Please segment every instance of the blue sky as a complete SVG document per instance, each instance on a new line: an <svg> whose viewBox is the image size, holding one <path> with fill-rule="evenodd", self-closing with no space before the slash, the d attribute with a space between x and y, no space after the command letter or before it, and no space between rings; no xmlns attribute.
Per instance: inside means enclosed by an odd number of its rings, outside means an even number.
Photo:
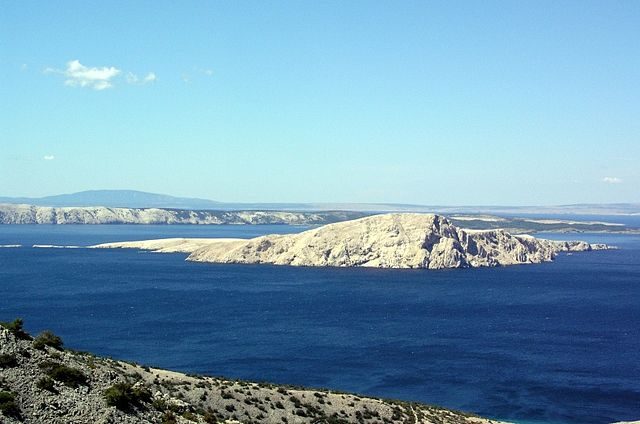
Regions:
<svg viewBox="0 0 640 424"><path fill-rule="evenodd" d="M498 204L507 205L563 204L581 202L640 202L640 2L476 1L369 1L244 1L0 2L0 196L39 196L91 189L124 188L227 201L262 202L389 202L462 205Z"/></svg>

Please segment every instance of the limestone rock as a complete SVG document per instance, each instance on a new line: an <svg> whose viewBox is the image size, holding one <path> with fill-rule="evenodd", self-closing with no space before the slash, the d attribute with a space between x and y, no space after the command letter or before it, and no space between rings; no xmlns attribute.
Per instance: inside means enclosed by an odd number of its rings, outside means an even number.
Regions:
<svg viewBox="0 0 640 424"><path fill-rule="evenodd" d="M282 224L299 225L322 224L363 216L360 212L344 212L338 211L316 212L258 211L229 211L140 208L85 207L43 207L30 205L8 204L0 204L0 224L201 224L205 225L226 224Z"/></svg>
<svg viewBox="0 0 640 424"><path fill-rule="evenodd" d="M222 263L261 263L298 266L374 267L383 268L421 268L434 269L496 266L549 262L561 251L584 251L608 248L604 245L593 245L583 242L562 242L539 239L525 235L513 235L503 230L467 230L456 227L442 216L430 214L402 213L378 215L331 224L297 234L283 235L269 235L247 240L237 239L169 239L135 242L111 243L95 246L105 248L139 248L162 252L179 251L190 253L187 259L191 261Z"/></svg>

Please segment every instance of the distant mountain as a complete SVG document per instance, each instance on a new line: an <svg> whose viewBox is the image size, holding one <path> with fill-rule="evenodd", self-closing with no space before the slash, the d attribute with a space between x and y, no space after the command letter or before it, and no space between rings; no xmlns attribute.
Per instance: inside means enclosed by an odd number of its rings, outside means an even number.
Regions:
<svg viewBox="0 0 640 424"><path fill-rule="evenodd" d="M219 209L222 203L205 199L176 197L167 195L131 190L90 190L76 193L56 195L37 198L20 198L0 197L0 203L25 204L40 206L65 207L89 207L94 206L136 208L164 208L187 209Z"/></svg>
<svg viewBox="0 0 640 424"><path fill-rule="evenodd" d="M640 203L610 203L608 204L576 204L541 206L460 206L456 207L444 206L432 207L437 211L441 213L478 213L500 215L504 216L535 215L543 216L556 215L640 215Z"/></svg>
<svg viewBox="0 0 640 424"><path fill-rule="evenodd" d="M640 203L584 204L575 204L551 206L458 206L382 203L229 203L197 198L188 198L131 190L91 190L75 193L34 198L22 197L0 197L0 203L17 204L25 204L37 206L64 207L91 207L154 208L196 210L217 210L240 211L256 210L269 211L329 211L386 212L423 212L445 214L465 213L470 214L490 214L504 216L533 215L640 215Z"/></svg>
<svg viewBox="0 0 640 424"><path fill-rule="evenodd" d="M334 211L338 210L353 211L418 211L431 210L426 206L406 204L360 203L238 203L221 202L206 199L178 197L168 195L131 190L90 190L69 194L55 195L37 198L27 197L0 197L0 204L24 204L36 206L59 207L92 207L151 208L198 210L260 210L277 211L281 210L294 211Z"/></svg>

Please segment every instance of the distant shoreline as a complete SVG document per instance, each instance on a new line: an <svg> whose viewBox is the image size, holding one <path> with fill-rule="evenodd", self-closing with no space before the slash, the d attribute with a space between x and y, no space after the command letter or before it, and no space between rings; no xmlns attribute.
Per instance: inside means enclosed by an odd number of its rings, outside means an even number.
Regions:
<svg viewBox="0 0 640 424"><path fill-rule="evenodd" d="M372 212L348 211L302 211L250 210L237 211L143 208L81 207L66 207L60 208L28 205L0 204L0 224L19 225L294 225L323 225L351 220L379 214ZM462 213L448 213L450 221L459 227L474 230L503 229L513 234L533 234L541 232L572 233L640 234L640 227L629 226L623 223L603 221L601 215L596 216L600 219L581 221L570 216L564 220L553 214L547 217L540 215L533 217Z"/></svg>

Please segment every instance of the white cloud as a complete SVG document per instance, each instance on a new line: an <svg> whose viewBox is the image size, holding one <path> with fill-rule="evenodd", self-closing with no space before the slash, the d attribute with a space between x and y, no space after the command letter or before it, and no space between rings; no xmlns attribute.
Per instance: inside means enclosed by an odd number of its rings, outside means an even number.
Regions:
<svg viewBox="0 0 640 424"><path fill-rule="evenodd" d="M127 83L132 84L136 84L139 80L139 78L134 74L130 72L128 72L125 76Z"/></svg>
<svg viewBox="0 0 640 424"><path fill-rule="evenodd" d="M63 74L67 79L65 81L65 85L71 86L88 87L97 90L104 90L113 86L111 80L122 72L114 67L88 67L83 65L77 60L73 60L67 63L67 67Z"/></svg>
<svg viewBox="0 0 640 424"><path fill-rule="evenodd" d="M84 65L77 60L68 61L66 69L62 70L48 67L43 70L43 74L55 74L63 76L65 79L64 83L66 86L91 88L97 90L102 90L110 88L114 86L114 81L118 78L120 78L123 71L115 67L89 67ZM127 72L123 75L126 83L137 85L142 85L155 82L157 79L156 73L152 72L147 73L143 78L131 72Z"/></svg>
<svg viewBox="0 0 640 424"><path fill-rule="evenodd" d="M156 81L157 77L155 73L151 72L150 72L143 78L143 82L146 83L148 83Z"/></svg>
<svg viewBox="0 0 640 424"><path fill-rule="evenodd" d="M198 72L204 74L208 76L212 76L214 72L213 71L213 70L209 68L204 68L197 67L193 68Z"/></svg>
<svg viewBox="0 0 640 424"><path fill-rule="evenodd" d="M139 84L141 85L154 82L157 80L157 76L154 72L150 72L146 75L140 79L136 74L129 72L125 76L127 83L132 84Z"/></svg>
<svg viewBox="0 0 640 424"><path fill-rule="evenodd" d="M623 180L617 177L613 177L607 176L608 177L604 177L602 181L609 184L618 184L623 182Z"/></svg>
<svg viewBox="0 0 640 424"><path fill-rule="evenodd" d="M197 80L203 76L201 75L207 75L205 76L210 77L214 75L214 71L212 69L208 68L193 67L190 71L181 73L181 78L184 83L190 83Z"/></svg>
<svg viewBox="0 0 640 424"><path fill-rule="evenodd" d="M21 64L20 68L22 71L26 71L28 68L28 64L24 63L22 64Z"/></svg>
<svg viewBox="0 0 640 424"><path fill-rule="evenodd" d="M46 155L42 158L45 160L50 161L55 159L55 156L53 155Z"/></svg>

